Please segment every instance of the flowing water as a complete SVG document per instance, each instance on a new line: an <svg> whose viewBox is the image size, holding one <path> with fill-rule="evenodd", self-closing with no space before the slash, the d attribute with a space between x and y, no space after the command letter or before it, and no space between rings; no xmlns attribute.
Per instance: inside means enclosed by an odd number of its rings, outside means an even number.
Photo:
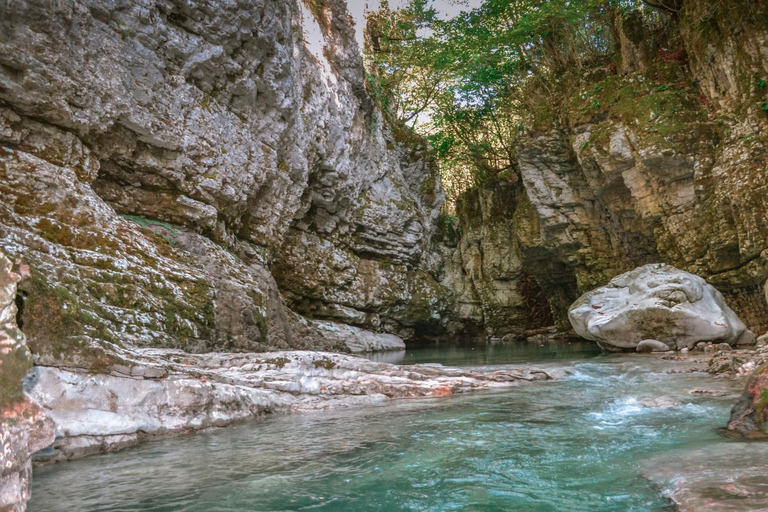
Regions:
<svg viewBox="0 0 768 512"><path fill-rule="evenodd" d="M509 361L538 361L536 367L566 369L569 374L555 382L534 383L499 392L390 402L385 404L327 412L272 416L260 421L211 432L153 442L125 451L37 469L29 512L80 511L229 512L280 511L396 511L643 512L673 510L661 487L640 475L645 463L683 451L728 444L715 430L726 423L738 386L700 373L669 373L685 365L648 356L598 356L577 346L560 345L555 351L549 345L531 353L531 348L445 349L400 355L405 362L442 362L446 364L498 366ZM645 400L665 396L679 404L649 408ZM727 393L723 397L689 393L699 387Z"/></svg>

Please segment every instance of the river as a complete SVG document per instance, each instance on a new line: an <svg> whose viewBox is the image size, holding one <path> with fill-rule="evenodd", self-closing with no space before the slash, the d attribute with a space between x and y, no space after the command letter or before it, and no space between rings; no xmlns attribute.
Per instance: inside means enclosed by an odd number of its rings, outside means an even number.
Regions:
<svg viewBox="0 0 768 512"><path fill-rule="evenodd" d="M387 357L407 363L438 363L461 366L530 365L566 374L559 380L520 386L500 392L408 400L334 411L274 416L234 427L151 442L129 450L36 469L29 512L80 511L226 512L317 511L395 511L642 512L674 510L668 495L680 484L680 473L694 467L693 462L672 471L683 455L711 450L721 454L732 447L754 454L754 448L722 438L716 430L727 422L729 410L744 383L713 379L709 374L689 371L689 364L640 355L600 355L584 344L541 346L424 349Z"/></svg>

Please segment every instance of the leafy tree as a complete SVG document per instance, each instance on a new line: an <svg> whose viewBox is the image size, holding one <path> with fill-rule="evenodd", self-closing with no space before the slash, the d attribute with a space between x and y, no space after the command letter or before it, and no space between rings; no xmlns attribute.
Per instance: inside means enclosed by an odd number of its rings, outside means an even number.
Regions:
<svg viewBox="0 0 768 512"><path fill-rule="evenodd" d="M467 188L491 176L517 180L515 141L527 128L556 118L559 104L578 81L585 69L610 64L616 49L614 21L626 12L644 8L639 0L486 0L477 8L465 11L451 20L441 20L429 0L412 0L404 9L394 10L385 1L378 11L369 14L366 30L365 51L369 82L379 104L392 121L415 129L430 140L441 161L444 184L450 201ZM664 0L663 5L671 9L678 5L677 0Z"/></svg>

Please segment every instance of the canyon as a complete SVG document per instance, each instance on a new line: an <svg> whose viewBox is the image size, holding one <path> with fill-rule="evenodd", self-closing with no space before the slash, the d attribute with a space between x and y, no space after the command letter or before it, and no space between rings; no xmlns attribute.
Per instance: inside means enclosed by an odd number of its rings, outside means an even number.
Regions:
<svg viewBox="0 0 768 512"><path fill-rule="evenodd" d="M766 78L768 74L768 9L759 4L736 16L737 6L717 9L714 0L683 2L674 41L657 41L642 20L630 17L619 26L620 64L585 70L583 80L565 101L560 117L523 127L514 173L476 184L457 199L454 213L446 214L438 160L426 140L385 116L375 104L345 0L147 1L27 0L0 3L0 278L3 328L11 356L3 354L2 419L11 465L0 476L15 489L27 488L31 453L53 442L53 426L42 410L58 420L56 461L116 449L157 434L221 425L292 407L324 408L326 401L364 402L382 397L434 396L550 378L536 370L485 374L362 363L345 354L459 341L481 345L574 338L567 311L580 296L643 264L664 263L699 276L719 291L736 316L757 336L768 332L768 222ZM73 412L91 407L76 400L78 388L111 389L113 396L94 392L92 406L114 420L85 427ZM158 412L148 421L128 405L140 388L155 394ZM161 410L175 392L188 394L175 413ZM27 382L28 398L22 395L21 380L35 362ZM661 59L675 43L678 57ZM52 392L67 388L68 400Z"/></svg>

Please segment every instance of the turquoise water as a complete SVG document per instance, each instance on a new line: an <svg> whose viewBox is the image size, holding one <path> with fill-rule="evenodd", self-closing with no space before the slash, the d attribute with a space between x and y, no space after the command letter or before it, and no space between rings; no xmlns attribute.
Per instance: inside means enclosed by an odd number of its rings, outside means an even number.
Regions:
<svg viewBox="0 0 768 512"><path fill-rule="evenodd" d="M600 356L601 350L594 342L576 341L554 341L543 343L534 343L530 342L510 345L468 346L460 346L450 345L395 352L372 353L363 356L376 361L400 364L438 363L449 366L474 366L512 364L518 365L552 361L570 361Z"/></svg>
<svg viewBox="0 0 768 512"><path fill-rule="evenodd" d="M37 469L29 512L78 511L228 512L281 511L401 511L640 512L673 510L660 489L639 474L643 462L674 450L726 442L714 430L725 424L733 398L731 385L697 373L668 373L680 364L642 356L589 357L567 362L541 354L544 367L565 369L571 374L557 382L530 384L499 393L481 393L432 399L405 400L346 410L270 417L260 421L217 431L149 443L131 450ZM639 402L662 395L678 400L679 406L648 408ZM724 388L731 396L715 397L689 394L693 388Z"/></svg>

